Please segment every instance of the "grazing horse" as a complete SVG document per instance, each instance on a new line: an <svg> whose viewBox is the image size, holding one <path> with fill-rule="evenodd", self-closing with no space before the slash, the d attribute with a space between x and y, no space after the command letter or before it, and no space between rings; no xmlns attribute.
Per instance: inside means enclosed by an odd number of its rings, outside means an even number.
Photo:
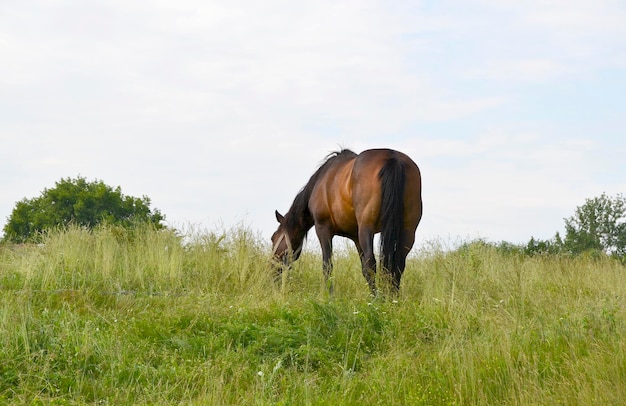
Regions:
<svg viewBox="0 0 626 406"><path fill-rule="evenodd" d="M272 238L274 260L278 263L277 272L281 272L283 266L288 266L300 256L304 240L308 231L314 226L322 248L325 281L331 293L333 289L330 279L332 272L332 240L335 235L346 237L355 242L362 264L362 272L373 294L377 294L375 281L376 263L374 252L374 235L380 232L381 265L391 280L392 292L397 293L408 254L414 243L416 229L422 217L421 178L419 167L404 153L388 149L374 149L365 151L358 155L349 150L345 149L329 155L295 198L288 212L283 216L277 210L275 214L279 225Z"/></svg>

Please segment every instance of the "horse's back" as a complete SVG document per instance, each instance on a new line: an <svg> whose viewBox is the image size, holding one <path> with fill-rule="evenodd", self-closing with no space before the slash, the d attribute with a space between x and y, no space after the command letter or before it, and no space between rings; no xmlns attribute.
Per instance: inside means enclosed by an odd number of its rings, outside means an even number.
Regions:
<svg viewBox="0 0 626 406"><path fill-rule="evenodd" d="M417 164L407 155L399 151L388 149L371 149L363 152L356 158L352 172L353 198L356 213L360 224L373 224L376 231L381 229L380 219L382 188L380 177L381 170L391 160L395 160L403 166L405 179L404 192L404 207L405 227L410 228L416 228L421 218L422 211L421 196L421 175Z"/></svg>
<svg viewBox="0 0 626 406"><path fill-rule="evenodd" d="M324 222L330 224L334 231L339 234L355 237L359 227L370 227L373 232L379 232L381 228L380 218L382 198L382 186L380 175L382 168L392 159L396 160L404 166L405 185L404 192L405 222L407 228L415 228L421 217L421 178L419 168L412 159L402 152L389 149L369 149L351 159L341 161L328 170L315 187L309 205L316 224Z"/></svg>

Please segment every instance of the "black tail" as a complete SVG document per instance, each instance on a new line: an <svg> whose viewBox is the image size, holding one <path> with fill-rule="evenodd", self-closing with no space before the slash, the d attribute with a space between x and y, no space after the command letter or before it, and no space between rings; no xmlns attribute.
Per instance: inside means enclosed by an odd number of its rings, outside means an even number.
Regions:
<svg viewBox="0 0 626 406"><path fill-rule="evenodd" d="M404 267L403 263L405 259L403 246L405 245L403 239L405 172L404 164L395 158L390 158L384 165L379 174L382 185L381 223L382 227L380 242L381 246L381 261L383 268L393 276L392 281L396 289L399 288L400 277Z"/></svg>

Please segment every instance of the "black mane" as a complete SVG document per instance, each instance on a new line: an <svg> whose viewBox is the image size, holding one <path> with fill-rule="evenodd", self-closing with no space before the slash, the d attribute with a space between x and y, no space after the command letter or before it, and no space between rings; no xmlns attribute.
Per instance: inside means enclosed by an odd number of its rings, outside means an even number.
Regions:
<svg viewBox="0 0 626 406"><path fill-rule="evenodd" d="M307 183L296 196L291 207L285 216L285 227L290 233L295 232L301 232L305 234L313 226L314 222L311 214L308 205L313 189L318 181L328 170L331 166L339 162L354 158L357 154L347 148L342 150L333 152L326 156L325 160L317 170L311 177Z"/></svg>

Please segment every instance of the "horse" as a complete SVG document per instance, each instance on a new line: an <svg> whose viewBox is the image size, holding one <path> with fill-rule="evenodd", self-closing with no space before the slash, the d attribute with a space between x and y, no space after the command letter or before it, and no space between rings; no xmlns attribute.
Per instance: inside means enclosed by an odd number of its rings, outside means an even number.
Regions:
<svg viewBox="0 0 626 406"><path fill-rule="evenodd" d="M362 272L372 294L377 295L376 281L376 261L374 253L374 235L380 233L380 245L381 265L391 284L392 293L398 293L401 279L406 263L406 258L414 243L416 230L422 216L421 173L415 162L404 153L389 149L371 149L358 154L346 148L329 155L296 196L291 206L283 217L276 209L275 216L279 224L271 239L273 248L272 255L278 275L300 257L303 244L309 230L314 227L322 249L324 279L329 291L333 294L332 273L332 241L334 236L346 237L354 242L361 260Z"/></svg>

